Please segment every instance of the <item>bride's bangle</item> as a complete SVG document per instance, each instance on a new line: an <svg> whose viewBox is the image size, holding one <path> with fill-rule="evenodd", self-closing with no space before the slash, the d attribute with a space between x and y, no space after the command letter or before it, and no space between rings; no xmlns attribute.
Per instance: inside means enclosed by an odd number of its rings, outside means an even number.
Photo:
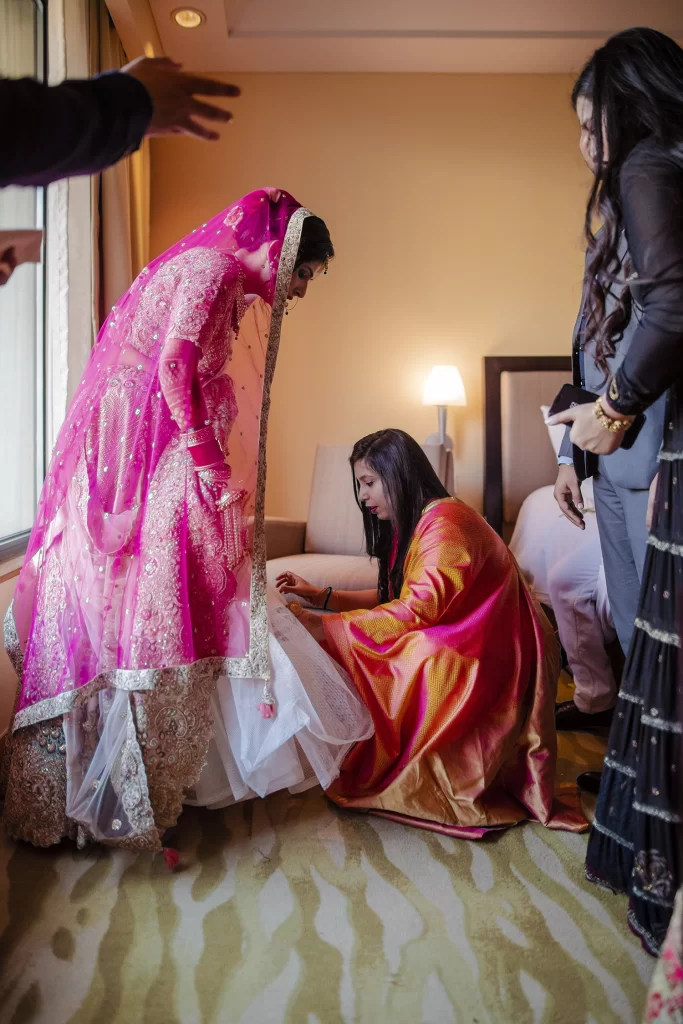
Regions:
<svg viewBox="0 0 683 1024"><path fill-rule="evenodd" d="M332 586L328 587L322 610L327 611L329 602L333 592Z"/></svg>
<svg viewBox="0 0 683 1024"><path fill-rule="evenodd" d="M189 449L205 443L216 440L214 429L210 426L206 426L196 429L192 428L182 435L186 440L186 444Z"/></svg>
<svg viewBox="0 0 683 1024"><path fill-rule="evenodd" d="M605 411L599 396L594 405L594 413L600 424L603 428L613 433L624 431L630 427L632 420L631 418L625 419L610 417Z"/></svg>

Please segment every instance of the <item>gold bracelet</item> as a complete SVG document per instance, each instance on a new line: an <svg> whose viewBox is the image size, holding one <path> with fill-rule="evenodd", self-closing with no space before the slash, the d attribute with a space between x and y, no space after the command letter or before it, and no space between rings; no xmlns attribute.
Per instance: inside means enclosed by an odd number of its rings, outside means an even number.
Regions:
<svg viewBox="0 0 683 1024"><path fill-rule="evenodd" d="M611 418L606 414L598 397L594 405L594 413L600 424L603 428L613 433L627 430L631 424L631 420Z"/></svg>

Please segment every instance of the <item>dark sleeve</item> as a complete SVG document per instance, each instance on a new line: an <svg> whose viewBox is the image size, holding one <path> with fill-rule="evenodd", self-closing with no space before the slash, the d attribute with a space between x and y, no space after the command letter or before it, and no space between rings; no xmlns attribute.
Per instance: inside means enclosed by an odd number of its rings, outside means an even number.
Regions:
<svg viewBox="0 0 683 1024"><path fill-rule="evenodd" d="M0 187L11 185L45 185L64 177L93 174L113 164L139 147L153 113L151 100L144 86L129 75L113 72L85 81L68 80L57 86L49 87L32 79L0 79Z"/></svg>
<svg viewBox="0 0 683 1024"><path fill-rule="evenodd" d="M622 172L621 197L626 233L633 266L639 280L634 280L634 293L644 312L633 338L630 348L608 391L609 403L619 412L635 414L651 405L683 372L683 149L674 155L653 144L645 144L637 148L626 161Z"/></svg>

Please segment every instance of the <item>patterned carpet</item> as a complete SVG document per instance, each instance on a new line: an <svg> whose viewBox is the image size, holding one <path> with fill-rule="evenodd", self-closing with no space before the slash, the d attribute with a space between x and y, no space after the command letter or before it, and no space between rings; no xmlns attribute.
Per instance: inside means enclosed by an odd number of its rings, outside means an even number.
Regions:
<svg viewBox="0 0 683 1024"><path fill-rule="evenodd" d="M81 852L67 845L46 852L0 840L0 1024L176 1024L420 1024L596 1024L639 1021L653 964L625 926L625 901L588 885L582 877L586 837L525 825L480 843L455 840L332 808L318 790L296 797L283 793L219 812L186 810L176 835L183 868L170 875L162 861L94 848ZM579 734L561 737L560 777L571 780L582 767L599 767L604 739Z"/></svg>

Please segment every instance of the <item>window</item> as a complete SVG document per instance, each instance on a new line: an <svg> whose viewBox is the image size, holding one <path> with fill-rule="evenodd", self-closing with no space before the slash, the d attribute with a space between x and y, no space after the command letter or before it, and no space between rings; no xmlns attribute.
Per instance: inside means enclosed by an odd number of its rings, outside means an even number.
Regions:
<svg viewBox="0 0 683 1024"><path fill-rule="evenodd" d="M0 435L3 440L0 450L0 558L19 552L25 543L33 521L45 463L44 422L44 311L45 283L44 266L28 264L17 268L7 284L0 288ZM0 76L44 78L46 69L44 6L40 0L0 0ZM44 189L8 188L0 191L0 229L43 227Z"/></svg>

